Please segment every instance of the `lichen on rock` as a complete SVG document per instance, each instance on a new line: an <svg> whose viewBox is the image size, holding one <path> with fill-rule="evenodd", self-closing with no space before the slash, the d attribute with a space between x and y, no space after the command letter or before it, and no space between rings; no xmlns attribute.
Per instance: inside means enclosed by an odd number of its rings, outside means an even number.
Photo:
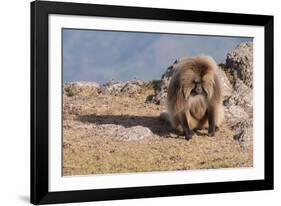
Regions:
<svg viewBox="0 0 281 206"><path fill-rule="evenodd" d="M77 96L90 96L98 94L100 90L100 86L98 83L94 82L86 82L80 81L82 82L68 82L63 85L63 94L68 97Z"/></svg>
<svg viewBox="0 0 281 206"><path fill-rule="evenodd" d="M226 66L234 77L239 79L243 81L244 85L245 84L251 88L253 87L253 43L251 42L244 42L240 44L227 54L226 62Z"/></svg>
<svg viewBox="0 0 281 206"><path fill-rule="evenodd" d="M122 94L126 94L130 95L138 93L141 89L145 82L141 80L132 80L130 81L122 82L110 81L103 85L102 88L102 92L106 94L115 95Z"/></svg>

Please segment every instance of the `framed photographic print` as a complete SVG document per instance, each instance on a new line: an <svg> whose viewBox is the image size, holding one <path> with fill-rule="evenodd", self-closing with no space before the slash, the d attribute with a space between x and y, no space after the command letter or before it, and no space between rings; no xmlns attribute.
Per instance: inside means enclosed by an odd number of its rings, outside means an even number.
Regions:
<svg viewBox="0 0 281 206"><path fill-rule="evenodd" d="M56 2L34 1L31 5L31 204L42 204L185 195L219 193L273 189L273 16L146 8Z"/></svg>

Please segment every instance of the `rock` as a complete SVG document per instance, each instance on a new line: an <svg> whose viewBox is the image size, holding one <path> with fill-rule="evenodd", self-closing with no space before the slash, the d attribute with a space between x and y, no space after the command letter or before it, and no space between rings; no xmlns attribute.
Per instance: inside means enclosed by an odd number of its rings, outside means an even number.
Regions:
<svg viewBox="0 0 281 206"><path fill-rule="evenodd" d="M100 91L100 87L98 83L94 82L68 82L63 85L63 89L64 95L69 96L67 97L78 96L90 96L97 95Z"/></svg>
<svg viewBox="0 0 281 206"><path fill-rule="evenodd" d="M225 107L225 122L230 126L235 124L244 119L245 119L249 118L249 114L241 107L236 105L233 105L229 107Z"/></svg>
<svg viewBox="0 0 281 206"><path fill-rule="evenodd" d="M144 82L137 81L139 82L127 82L121 90L121 93L132 94L138 93L141 89L141 86L144 85Z"/></svg>
<svg viewBox="0 0 281 206"><path fill-rule="evenodd" d="M82 106L80 105L75 105L75 104L64 101L63 108L63 112L64 116L69 115L77 115L81 114L82 108Z"/></svg>
<svg viewBox="0 0 281 206"><path fill-rule="evenodd" d="M162 75L160 83L159 83L155 89L155 96L152 97L150 101L152 103L159 104L163 105L166 104L167 93L168 91L168 87L174 71L175 69L174 65L178 63L179 61L180 60L176 60L174 64L169 66L164 74Z"/></svg>
<svg viewBox="0 0 281 206"><path fill-rule="evenodd" d="M234 87L235 87L234 91L231 96L230 96L226 99L223 101L223 105L227 108L229 108L234 105L242 107L248 114L252 114L253 112L253 92L251 88L246 86L242 81L238 79L236 82Z"/></svg>
<svg viewBox="0 0 281 206"><path fill-rule="evenodd" d="M88 130L89 134L93 134L92 130L98 132L100 136L101 135L107 138L112 138L113 140L122 141L137 141L153 136L153 134L149 128L141 126L137 125L139 126L126 127L122 125L116 124L99 124L87 123L87 124L80 121L64 121L63 126L65 128L70 128L76 130Z"/></svg>
<svg viewBox="0 0 281 206"><path fill-rule="evenodd" d="M125 127L121 125L109 124L105 124L101 126L104 127L104 131L107 131L107 136L109 136L113 138L114 139L121 141L134 141L141 140L152 135L152 133L149 128L141 126L137 126L126 128Z"/></svg>
<svg viewBox="0 0 281 206"><path fill-rule="evenodd" d="M150 130L148 128L140 126L133 126L135 127L121 129L121 130L119 129L116 134L116 137L121 138L121 139L126 141L139 140L144 139L146 137L150 136L152 134Z"/></svg>
<svg viewBox="0 0 281 206"><path fill-rule="evenodd" d="M248 87L240 81L238 80L235 84L235 95L232 96L233 101L235 101L235 104L238 105L242 106L248 113L252 113L253 107L253 91L252 89Z"/></svg>
<svg viewBox="0 0 281 206"><path fill-rule="evenodd" d="M253 126L253 122L252 119L246 119L248 120L241 121L232 126L231 129L235 131L235 135L233 137L234 140L237 140L242 147L246 147L250 145L252 145Z"/></svg>
<svg viewBox="0 0 281 206"><path fill-rule="evenodd" d="M228 53L226 61L226 66L223 68L228 77L231 79L231 83L233 86L233 94L226 99L225 99L223 103L225 107L225 116L226 122L235 132L233 139L238 141L242 147L247 147L252 144L253 128L253 89L252 91L253 83L253 43L246 42L238 45L235 49Z"/></svg>
<svg viewBox="0 0 281 206"><path fill-rule="evenodd" d="M127 94L129 95L138 93L141 89L145 82L141 80L131 80L133 81L121 82L117 82L111 81L103 85L102 92L105 94L114 95L123 94Z"/></svg>
<svg viewBox="0 0 281 206"><path fill-rule="evenodd" d="M253 87L253 43L251 42L246 42L239 44L237 47L227 54L226 62L226 66L234 77L244 81L242 82L251 88Z"/></svg>
<svg viewBox="0 0 281 206"><path fill-rule="evenodd" d="M125 83L123 82L119 82L109 81L109 82L103 85L102 88L102 93L104 94L113 95L121 92L121 90L125 85Z"/></svg>
<svg viewBox="0 0 281 206"><path fill-rule="evenodd" d="M221 81L222 91L223 96L223 100L225 100L232 96L234 93L233 87L232 86L228 78L223 70L219 67L218 73L219 71L219 77Z"/></svg>

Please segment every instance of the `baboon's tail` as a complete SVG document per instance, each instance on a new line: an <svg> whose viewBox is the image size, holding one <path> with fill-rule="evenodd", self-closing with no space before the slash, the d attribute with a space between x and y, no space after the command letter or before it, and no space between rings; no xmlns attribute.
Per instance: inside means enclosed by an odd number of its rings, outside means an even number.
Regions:
<svg viewBox="0 0 281 206"><path fill-rule="evenodd" d="M174 128L176 128L176 126L174 122L171 118L169 114L170 113L165 112L161 112L163 113L160 113L160 119L166 122L172 126Z"/></svg>
<svg viewBox="0 0 281 206"><path fill-rule="evenodd" d="M166 122L170 123L170 118L168 113L166 112L161 112L160 115L160 119Z"/></svg>
<svg viewBox="0 0 281 206"><path fill-rule="evenodd" d="M161 114L160 112L160 119L168 123L173 127L171 128L178 129L179 125L179 122L177 118L172 119L170 114L166 112L162 112Z"/></svg>

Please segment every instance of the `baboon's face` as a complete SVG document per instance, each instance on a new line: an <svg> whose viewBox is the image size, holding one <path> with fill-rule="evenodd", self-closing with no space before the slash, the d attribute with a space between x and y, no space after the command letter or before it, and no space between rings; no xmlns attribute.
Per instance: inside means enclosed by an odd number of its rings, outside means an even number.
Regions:
<svg viewBox="0 0 281 206"><path fill-rule="evenodd" d="M192 88L191 92L191 96L201 95L205 95L204 87L203 86L203 79L200 74L195 75L197 74L195 74L191 81L192 81L191 84L191 88Z"/></svg>
<svg viewBox="0 0 281 206"><path fill-rule="evenodd" d="M202 84L201 80L194 80L193 83L193 89L191 91L191 95L194 96L203 94L203 91Z"/></svg>
<svg viewBox="0 0 281 206"><path fill-rule="evenodd" d="M198 63L191 61L186 61L182 66L180 71L178 74L181 83L183 88L183 93L186 100L187 100L189 96L194 97L199 95L203 96L207 98L211 98L213 94L214 90L213 88L214 84L214 73L211 66L206 66L206 65L202 63Z"/></svg>

